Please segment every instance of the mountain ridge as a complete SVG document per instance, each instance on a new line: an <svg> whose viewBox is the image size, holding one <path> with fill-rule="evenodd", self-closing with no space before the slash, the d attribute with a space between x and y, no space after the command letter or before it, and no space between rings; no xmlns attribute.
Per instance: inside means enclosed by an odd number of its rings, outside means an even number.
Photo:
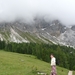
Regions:
<svg viewBox="0 0 75 75"><path fill-rule="evenodd" d="M75 40L74 42L75 38L74 40L75 36L75 32L74 28L75 26L73 26L70 28L69 28L64 25L58 20L54 20L49 22L45 21L45 19L41 18L42 19L36 18L34 19L34 23L29 24L21 21L10 22L6 22L0 23L0 39L3 40L7 41L20 43L24 42L28 43L28 42L43 43L48 43L53 44L51 43L58 44L69 46L75 47L75 42L74 44Z"/></svg>

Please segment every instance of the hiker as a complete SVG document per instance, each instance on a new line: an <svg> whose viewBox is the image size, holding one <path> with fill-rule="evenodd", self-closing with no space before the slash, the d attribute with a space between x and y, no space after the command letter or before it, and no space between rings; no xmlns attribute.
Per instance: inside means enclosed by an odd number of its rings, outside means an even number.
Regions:
<svg viewBox="0 0 75 75"><path fill-rule="evenodd" d="M51 69L51 75L57 75L56 70L56 59L53 54L50 55L51 59L51 67L52 71Z"/></svg>

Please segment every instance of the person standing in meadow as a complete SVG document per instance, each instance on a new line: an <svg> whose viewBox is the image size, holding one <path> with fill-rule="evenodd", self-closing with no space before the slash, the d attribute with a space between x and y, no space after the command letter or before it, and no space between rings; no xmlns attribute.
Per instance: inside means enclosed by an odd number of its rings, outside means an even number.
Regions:
<svg viewBox="0 0 75 75"><path fill-rule="evenodd" d="M51 59L51 75L57 75L56 68L56 59L53 54L50 55Z"/></svg>

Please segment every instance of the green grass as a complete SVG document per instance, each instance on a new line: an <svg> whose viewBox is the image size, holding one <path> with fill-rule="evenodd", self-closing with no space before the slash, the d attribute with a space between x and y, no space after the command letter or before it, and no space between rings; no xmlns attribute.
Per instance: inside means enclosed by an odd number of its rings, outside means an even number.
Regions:
<svg viewBox="0 0 75 75"><path fill-rule="evenodd" d="M4 31L0 30L0 34L2 34L2 36L3 36L5 41L9 41L10 33L8 30Z"/></svg>
<svg viewBox="0 0 75 75"><path fill-rule="evenodd" d="M3 51L1 49L0 54L0 75L37 75L37 71L39 71L48 73L48 75L50 75L51 67L50 69L50 64L43 61L39 60L34 56L25 54L21 54L9 52ZM58 75L67 75L68 74L68 70L60 67L57 67L57 69Z"/></svg>
<svg viewBox="0 0 75 75"><path fill-rule="evenodd" d="M33 34L32 34L28 32L24 32L17 29L15 30L20 33L18 34L24 38L28 38L26 39L29 40L31 42L44 43L44 41L43 41L39 38Z"/></svg>
<svg viewBox="0 0 75 75"><path fill-rule="evenodd" d="M42 38L48 42L50 43L48 44L53 44L51 41L42 36L39 36Z"/></svg>
<svg viewBox="0 0 75 75"><path fill-rule="evenodd" d="M73 75L75 75L75 71L73 71Z"/></svg>

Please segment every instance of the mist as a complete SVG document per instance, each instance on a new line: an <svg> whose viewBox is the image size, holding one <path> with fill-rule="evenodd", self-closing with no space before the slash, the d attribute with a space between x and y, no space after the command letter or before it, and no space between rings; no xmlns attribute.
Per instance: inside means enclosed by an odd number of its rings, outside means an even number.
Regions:
<svg viewBox="0 0 75 75"><path fill-rule="evenodd" d="M48 17L47 18L47 19L54 20L56 19L60 21L65 25L67 26L71 25L75 25L75 0L0 0L0 22L5 21L7 22L14 21L17 19L21 19L19 18L23 19L28 22L32 22L35 16L39 15L44 16Z"/></svg>

